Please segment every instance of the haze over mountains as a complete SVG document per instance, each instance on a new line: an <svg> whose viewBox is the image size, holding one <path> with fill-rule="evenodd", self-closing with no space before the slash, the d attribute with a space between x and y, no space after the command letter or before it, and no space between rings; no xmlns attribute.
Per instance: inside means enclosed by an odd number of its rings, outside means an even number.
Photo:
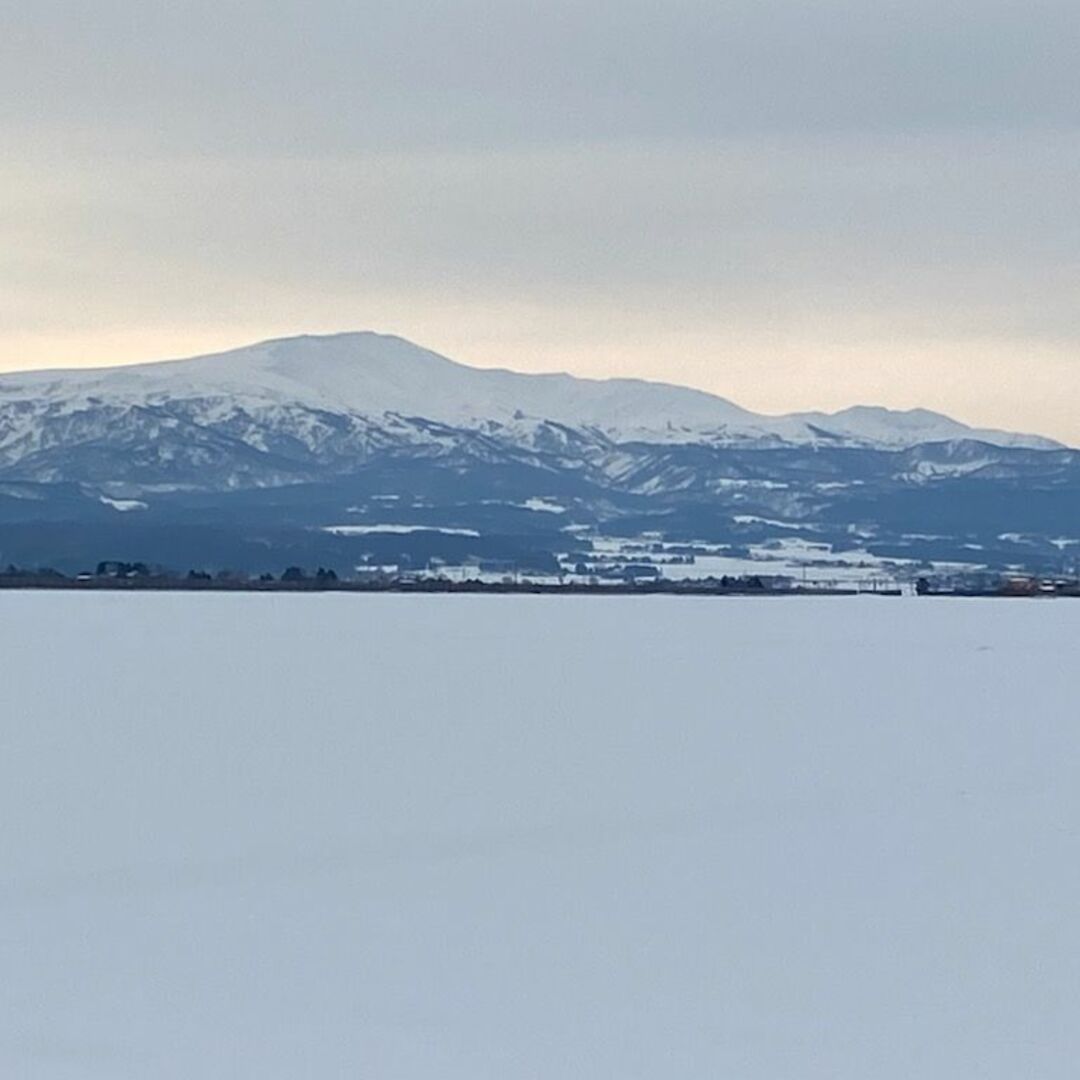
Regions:
<svg viewBox="0 0 1080 1080"><path fill-rule="evenodd" d="M1057 559L1079 532L1080 460L1075 452L1040 436L974 429L934 412L857 407L835 414L756 415L720 397L683 387L621 379L603 381L467 367L396 337L356 333L272 341L214 356L110 369L32 372L0 376L0 558L65 564L122 555L165 562L276 566L288 555L336 562L347 571L359 558L469 556L546 560L590 531L740 545L769 538L811 534L825 542L877 544L898 558L979 556L994 565Z"/></svg>

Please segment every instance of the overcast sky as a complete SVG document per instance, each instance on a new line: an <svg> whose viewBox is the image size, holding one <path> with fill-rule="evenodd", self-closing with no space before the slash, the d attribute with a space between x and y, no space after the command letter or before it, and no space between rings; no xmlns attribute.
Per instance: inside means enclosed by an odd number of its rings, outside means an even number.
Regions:
<svg viewBox="0 0 1080 1080"><path fill-rule="evenodd" d="M971 422L1040 431L1080 443L1080 11L1078 0L672 0L244 1L0 0L0 369L131 361L204 352L283 334L363 328L394 332L469 363L595 375L634 375L699 385L765 412L866 403L940 408Z"/></svg>

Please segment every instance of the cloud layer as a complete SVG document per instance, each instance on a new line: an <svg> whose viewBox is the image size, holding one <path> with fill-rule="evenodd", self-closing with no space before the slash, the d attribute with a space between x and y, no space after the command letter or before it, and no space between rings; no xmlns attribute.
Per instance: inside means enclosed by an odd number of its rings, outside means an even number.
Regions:
<svg viewBox="0 0 1080 1080"><path fill-rule="evenodd" d="M141 359L306 329L389 328L468 361L685 380L759 408L836 407L858 400L942 407L974 422L1039 429L1080 443L1080 313L1080 225L1075 184L1080 171L1080 9L1070 3L673 2L511 3L46 3L0 5L0 134L9 152L0 161L0 367Z"/></svg>

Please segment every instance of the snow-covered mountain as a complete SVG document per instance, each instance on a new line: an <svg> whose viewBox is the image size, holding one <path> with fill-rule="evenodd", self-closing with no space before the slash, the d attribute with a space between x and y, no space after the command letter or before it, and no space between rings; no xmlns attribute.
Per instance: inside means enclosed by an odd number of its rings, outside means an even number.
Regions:
<svg viewBox="0 0 1080 1080"><path fill-rule="evenodd" d="M1039 437L972 429L938 413L859 407L832 414L757 415L719 397L683 387L633 380L587 380L564 374L534 375L464 366L395 337L363 333L272 341L214 356L101 370L41 371L0 376L0 556L5 561L76 568L107 558L155 560L165 565L278 569L290 563L353 567L369 557L411 563L467 556L537 566L601 533L738 546L800 535L833 545L874 544L881 555L941 559L1055 565L1080 545L1080 454Z"/></svg>
<svg viewBox="0 0 1080 1080"><path fill-rule="evenodd" d="M858 407L834 414L810 413L773 417L754 414L720 397L689 388L630 379L590 380L563 374L531 374L467 367L396 337L365 332L278 340L207 357L118 368L37 372L0 376L0 465L10 465L56 445L95 442L94 417L102 423L101 436L122 437L123 428L147 426L158 440L179 424L202 432L224 432L260 452L270 452L276 439L297 440L314 450L344 435L352 450L403 441L429 442L434 424L529 445L555 427L611 443L827 445L904 448L922 443L969 439L1000 446L1048 449L1057 444L1042 437L974 429L934 412Z"/></svg>

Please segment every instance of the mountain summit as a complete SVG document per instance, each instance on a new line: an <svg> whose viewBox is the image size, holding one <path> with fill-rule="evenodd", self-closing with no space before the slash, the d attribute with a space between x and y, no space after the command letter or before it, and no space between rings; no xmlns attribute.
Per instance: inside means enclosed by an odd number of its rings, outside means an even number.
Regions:
<svg viewBox="0 0 1080 1080"><path fill-rule="evenodd" d="M92 403L112 408L165 407L196 401L257 413L276 408L312 410L379 421L389 417L420 419L469 429L516 428L538 423L556 424L615 442L671 443L829 445L905 448L923 443L968 439L999 446L1049 449L1059 444L1038 436L972 428L926 409L903 412L860 406L832 414L812 412L777 416L756 415L723 398L685 387L633 379L587 379L564 374L529 374L465 366L398 337L360 332L279 339L209 356L116 368L46 371L0 376L0 454L23 439L13 410L29 425L59 408L68 416Z"/></svg>

